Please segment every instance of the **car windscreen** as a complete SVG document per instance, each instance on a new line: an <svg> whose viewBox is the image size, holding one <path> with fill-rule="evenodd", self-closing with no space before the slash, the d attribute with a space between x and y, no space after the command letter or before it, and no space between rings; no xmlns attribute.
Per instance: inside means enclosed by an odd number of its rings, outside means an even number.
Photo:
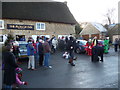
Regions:
<svg viewBox="0 0 120 90"><path fill-rule="evenodd" d="M21 44L19 45L20 49L26 49L26 44Z"/></svg>
<svg viewBox="0 0 120 90"><path fill-rule="evenodd" d="M86 45L87 41L80 41L80 45Z"/></svg>

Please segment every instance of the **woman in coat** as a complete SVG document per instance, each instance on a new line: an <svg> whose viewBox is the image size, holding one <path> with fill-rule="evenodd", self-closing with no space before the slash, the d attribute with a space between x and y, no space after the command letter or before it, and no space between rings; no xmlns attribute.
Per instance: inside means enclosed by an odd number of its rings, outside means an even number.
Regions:
<svg viewBox="0 0 120 90"><path fill-rule="evenodd" d="M3 48L4 51L2 53L3 56L2 57L4 65L4 77L3 82L5 85L5 89L8 90L12 90L12 86L16 81L16 75L15 68L19 67L18 66L15 61L15 57L13 53L12 52L13 48L12 50L12 45L8 44L9 45L5 46L4 50Z"/></svg>

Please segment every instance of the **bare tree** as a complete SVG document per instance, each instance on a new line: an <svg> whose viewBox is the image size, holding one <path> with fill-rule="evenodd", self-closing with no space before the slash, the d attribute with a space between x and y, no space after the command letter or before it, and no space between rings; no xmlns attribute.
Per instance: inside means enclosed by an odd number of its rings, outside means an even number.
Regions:
<svg viewBox="0 0 120 90"><path fill-rule="evenodd" d="M114 17L115 19L114 14L115 8L111 8L113 9L108 9L106 14L104 15L106 18L109 25L115 22L115 21Z"/></svg>

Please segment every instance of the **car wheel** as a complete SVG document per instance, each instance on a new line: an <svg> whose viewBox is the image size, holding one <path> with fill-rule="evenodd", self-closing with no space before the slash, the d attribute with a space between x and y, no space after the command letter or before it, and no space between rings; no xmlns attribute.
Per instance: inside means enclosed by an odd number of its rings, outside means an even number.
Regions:
<svg viewBox="0 0 120 90"><path fill-rule="evenodd" d="M77 55L78 54L80 53L80 49L78 47L76 50Z"/></svg>

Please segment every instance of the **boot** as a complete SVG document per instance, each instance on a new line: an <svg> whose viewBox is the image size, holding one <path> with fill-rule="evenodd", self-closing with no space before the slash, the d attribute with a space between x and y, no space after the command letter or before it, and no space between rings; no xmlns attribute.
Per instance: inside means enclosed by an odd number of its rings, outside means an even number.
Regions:
<svg viewBox="0 0 120 90"><path fill-rule="evenodd" d="M75 64L73 63L71 63L71 66L75 66Z"/></svg>
<svg viewBox="0 0 120 90"><path fill-rule="evenodd" d="M75 56L73 60L77 60L77 56L76 58Z"/></svg>
<svg viewBox="0 0 120 90"><path fill-rule="evenodd" d="M73 61L73 59L71 59L70 58L69 63L72 63Z"/></svg>

